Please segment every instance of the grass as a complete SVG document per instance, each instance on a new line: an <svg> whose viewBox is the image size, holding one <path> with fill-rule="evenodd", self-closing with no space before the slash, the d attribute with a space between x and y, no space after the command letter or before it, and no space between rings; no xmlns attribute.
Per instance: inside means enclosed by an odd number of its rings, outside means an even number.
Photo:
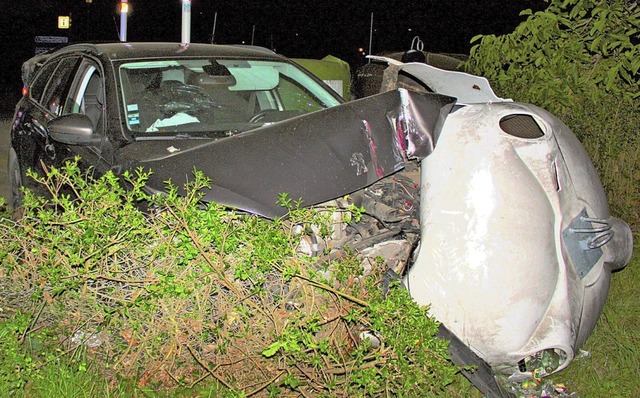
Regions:
<svg viewBox="0 0 640 398"><path fill-rule="evenodd" d="M634 255L630 264L624 269L613 275L610 293L603 313L593 333L583 348L591 355L575 362L555 378L564 382L582 397L640 397L640 379L638 375L640 368L640 330L639 326L640 314L640 296L637 291L640 284L640 237L636 233L635 238Z"/></svg>
<svg viewBox="0 0 640 398"><path fill-rule="evenodd" d="M217 397L216 386L212 383L209 389L193 390L186 389L163 392L137 387L134 383L123 380L118 384L114 385L108 383L100 376L100 370L91 365L87 368L80 369L72 363L66 364L49 364L41 371L40 376L36 378L21 392L12 394L6 391L0 391L0 397L25 398L145 398L153 397L160 398L195 397Z"/></svg>
<svg viewBox="0 0 640 398"><path fill-rule="evenodd" d="M638 134L640 112L634 104L626 105L612 101L593 106L586 100L584 106L574 111L573 117L565 117L575 132L582 132L580 138L597 168L608 197L613 214L629 223L634 233L634 250L632 259L626 268L612 275L611 287L604 310L593 332L583 348L590 354L587 358L576 361L556 377L567 384L582 397L640 397L640 379L638 375L640 367L640 330L638 321L640 317L640 296L638 292L640 281L640 139Z"/></svg>

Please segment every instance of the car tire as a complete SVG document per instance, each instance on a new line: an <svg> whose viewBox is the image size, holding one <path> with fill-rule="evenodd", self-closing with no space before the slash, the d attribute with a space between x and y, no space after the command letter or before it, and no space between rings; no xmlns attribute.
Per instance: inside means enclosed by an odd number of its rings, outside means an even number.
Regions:
<svg viewBox="0 0 640 398"><path fill-rule="evenodd" d="M23 183L23 177L17 155L14 149L10 147L8 162L8 175L10 188L8 202L8 207L13 219L21 219L23 214L22 208L23 194L21 190Z"/></svg>

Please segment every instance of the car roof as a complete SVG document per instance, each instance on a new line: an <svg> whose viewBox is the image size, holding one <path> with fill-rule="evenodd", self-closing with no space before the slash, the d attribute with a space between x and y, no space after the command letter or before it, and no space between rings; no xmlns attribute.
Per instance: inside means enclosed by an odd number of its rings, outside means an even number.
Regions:
<svg viewBox="0 0 640 398"><path fill-rule="evenodd" d="M92 52L98 55L104 56L112 60L119 60L123 59L172 56L172 57L219 56L266 57L285 58L272 51L263 47L240 45L221 45L198 43L192 43L185 45L179 43L163 42L114 42L112 43L86 43L72 44L60 49L55 53L70 51L85 51Z"/></svg>
<svg viewBox="0 0 640 398"><path fill-rule="evenodd" d="M221 45L198 43L183 44L170 42L112 42L110 43L80 43L68 45L33 57L25 62L22 69L24 82L29 81L34 72L49 58L66 53L81 52L92 54L102 59L106 62L146 58L155 58L176 57L181 58L204 57L230 57L253 58L277 60L284 60L288 59L264 47L241 45Z"/></svg>

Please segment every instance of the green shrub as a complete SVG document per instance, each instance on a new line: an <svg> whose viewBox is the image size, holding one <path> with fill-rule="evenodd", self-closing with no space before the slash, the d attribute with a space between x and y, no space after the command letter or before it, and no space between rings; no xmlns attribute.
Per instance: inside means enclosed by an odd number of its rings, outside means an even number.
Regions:
<svg viewBox="0 0 640 398"><path fill-rule="evenodd" d="M200 202L201 192L210 182L197 170L183 197L169 183L166 194L148 198L143 189L148 174L141 170L122 176L129 188L125 190L111 172L96 180L81 173L73 161L60 170L51 169L45 177L35 177L51 192L48 199L25 193L23 220L2 222L0 287L11 294L0 297L0 325L11 330L14 339L1 342L15 353L0 360L0 370L19 364L15 374L0 373L0 381L15 389L36 388L25 382L48 362L85 358L92 369L99 369L107 385L116 385L121 378L150 390L203 389L219 396L283 395L350 396L429 396L445 390L459 370L449 362L447 342L436 338L437 324L426 315L426 309L416 305L405 290L395 288L385 298L380 287L385 268L379 263L364 277L360 261L349 255L339 261L297 255L298 229L325 223L319 230L330 233L329 216L311 209L299 209L283 195L281 202L290 208L289 217L272 221ZM36 336L39 330L49 333L36 351L20 349L25 337ZM377 336L383 343L375 349L364 336ZM143 213L138 207L139 201L149 201L149 210Z"/></svg>
<svg viewBox="0 0 640 398"><path fill-rule="evenodd" d="M34 361L25 351L20 341L21 337L20 333L28 327L29 323L29 317L20 312L16 312L10 321L4 322L0 324L0 346L2 353L2 357L0 369L0 384L3 390L10 394L23 388L29 380L33 379L37 374ZM4 312L5 308L0 308Z"/></svg>
<svg viewBox="0 0 640 398"><path fill-rule="evenodd" d="M473 47L466 68L487 77L497 90L511 96L525 98L556 113L563 107L574 107L576 97L585 97L597 102L602 92L619 95L629 101L640 97L638 74L640 67L640 9L636 2L621 0L549 0L548 8L532 15L529 9L521 14L530 16L510 34L497 37L493 35L477 35L471 42L481 41Z"/></svg>

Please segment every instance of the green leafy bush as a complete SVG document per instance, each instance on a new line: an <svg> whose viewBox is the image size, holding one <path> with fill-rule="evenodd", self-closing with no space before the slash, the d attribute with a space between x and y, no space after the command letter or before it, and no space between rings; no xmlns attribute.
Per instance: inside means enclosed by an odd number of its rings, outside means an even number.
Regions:
<svg viewBox="0 0 640 398"><path fill-rule="evenodd" d="M52 360L84 358L113 386L122 378L152 389L205 389L219 396L380 396L429 396L445 390L459 370L449 362L448 343L436 337L437 325L401 288L392 289L385 298L380 285L385 270L381 262L363 277L360 261L349 254L339 261L304 257L296 252L300 237L295 231L313 226L330 234L329 216L311 209L299 209L283 195L281 202L290 208L289 217L271 221L200 202L200 190L210 183L199 171L185 188L185 196L169 183L166 194L148 198L143 187L149 174L141 170L123 175L127 191L112 173L95 180L81 173L73 161L60 170L51 169L44 178L33 175L51 193L48 199L25 192L23 219L15 222L4 219L0 227L0 287L5 294L0 298L2 332L12 338L0 340L0 347L12 354L0 359L0 381L15 389L26 389L33 373ZM26 338L46 331L48 337L42 340L39 348L26 351L20 348ZM150 203L146 213L137 208L141 200ZM14 362L18 367L14 374L4 373ZM360 209L353 209L356 218Z"/></svg>
<svg viewBox="0 0 640 398"><path fill-rule="evenodd" d="M497 90L507 95L526 99L557 113L562 107L574 107L576 97L585 97L599 102L601 92L617 95L630 101L640 96L639 72L640 66L640 9L636 3L622 0L607 1L603 0L550 0L547 10L532 14L530 10L523 11L522 15L529 15L527 21L521 24L510 34L501 36L489 35L477 35L471 42L481 42L473 47L466 68L487 77Z"/></svg>

